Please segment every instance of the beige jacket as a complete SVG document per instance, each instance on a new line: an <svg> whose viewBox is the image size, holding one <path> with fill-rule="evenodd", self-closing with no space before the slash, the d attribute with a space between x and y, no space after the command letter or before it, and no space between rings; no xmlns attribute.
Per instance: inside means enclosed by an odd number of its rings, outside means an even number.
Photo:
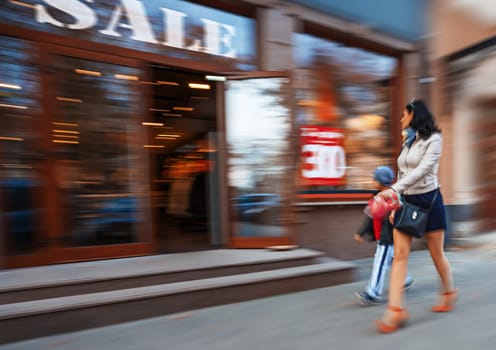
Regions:
<svg viewBox="0 0 496 350"><path fill-rule="evenodd" d="M399 193L408 195L415 194L423 194L439 188L438 175L439 162L442 151L442 137L440 133L434 133L426 140L418 138L414 141L410 148L404 146L397 160L398 170L397 182L390 187Z"/></svg>

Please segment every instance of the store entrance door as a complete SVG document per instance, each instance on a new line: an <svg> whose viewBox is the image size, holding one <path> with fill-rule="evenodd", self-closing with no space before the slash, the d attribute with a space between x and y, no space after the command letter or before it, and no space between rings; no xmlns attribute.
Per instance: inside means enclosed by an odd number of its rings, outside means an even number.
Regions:
<svg viewBox="0 0 496 350"><path fill-rule="evenodd" d="M218 219L214 203L218 203L217 148L217 126L216 85L205 80L205 74L178 70L155 65L151 70L152 78L149 82L151 96L149 110L152 119L148 124L148 139L145 145L150 154L153 213L156 235L160 252L165 253L211 249L218 240L219 230L215 229Z"/></svg>
<svg viewBox="0 0 496 350"><path fill-rule="evenodd" d="M295 244L294 224L295 220L291 209L293 205L296 163L293 124L291 115L290 90L290 79L286 76L276 76L259 72L242 77L229 77L225 84L225 126L227 161L226 169L228 187L230 222L230 242L233 247L261 248L271 246L281 247Z"/></svg>
<svg viewBox="0 0 496 350"><path fill-rule="evenodd" d="M228 77L226 82L211 81L203 74L162 67L152 67L152 78L149 83L151 96L149 109L151 118L146 146L150 154L152 198L155 229L161 253L202 250L228 246L236 248L253 248L294 245L295 241L292 206L294 199L294 176L296 165L293 127L290 104L290 81L287 76L276 76L259 73L241 77Z"/></svg>

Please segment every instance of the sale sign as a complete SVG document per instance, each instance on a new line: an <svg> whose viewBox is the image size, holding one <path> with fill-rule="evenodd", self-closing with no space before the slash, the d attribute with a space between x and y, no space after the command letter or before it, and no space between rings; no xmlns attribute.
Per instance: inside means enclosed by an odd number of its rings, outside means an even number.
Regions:
<svg viewBox="0 0 496 350"><path fill-rule="evenodd" d="M342 129L320 126L300 126L300 132L301 154L301 184L305 186L333 186L344 185L346 182L346 156L344 146L345 135Z"/></svg>

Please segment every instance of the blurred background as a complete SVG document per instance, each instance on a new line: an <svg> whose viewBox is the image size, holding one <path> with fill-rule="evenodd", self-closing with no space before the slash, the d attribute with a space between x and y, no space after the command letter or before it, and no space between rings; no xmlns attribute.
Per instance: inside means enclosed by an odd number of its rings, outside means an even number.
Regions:
<svg viewBox="0 0 496 350"><path fill-rule="evenodd" d="M450 243L463 236L490 232L496 228L496 220L491 208L495 205L496 59L496 10L489 0L319 1L180 1L66 1L8 0L0 4L0 114L0 252L2 268L223 248L261 248L273 245L296 245L322 251L333 257L347 260L365 256L369 250L353 246L350 237L372 192L371 170L379 165L393 165L401 143L400 118L404 105L413 98L426 100L445 136L440 178L450 220L448 235Z"/></svg>
<svg viewBox="0 0 496 350"><path fill-rule="evenodd" d="M413 98L426 101L443 133L443 152L440 167L441 186L449 221L445 247L454 249L472 237L491 237L496 229L496 41L496 7L493 0L238 0L87 0L3 0L0 9L0 344L221 304L356 281L354 262L373 256L374 244L355 245L353 238L364 217L363 208L373 193L372 170L381 164L396 167L395 160L402 144L400 122L404 106ZM415 240L413 249L426 254L423 240ZM426 275L422 264L417 265L419 278Z"/></svg>

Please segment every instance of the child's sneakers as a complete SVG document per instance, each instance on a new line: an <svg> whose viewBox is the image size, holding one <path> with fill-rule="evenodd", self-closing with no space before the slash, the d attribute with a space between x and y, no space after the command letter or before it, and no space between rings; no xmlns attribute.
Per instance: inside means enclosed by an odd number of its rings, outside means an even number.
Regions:
<svg viewBox="0 0 496 350"><path fill-rule="evenodd" d="M358 303L363 306L369 306L376 305L380 304L382 300L380 298L376 298L369 295L367 292L363 291L358 291L360 292L355 292L355 294L357 298Z"/></svg>
<svg viewBox="0 0 496 350"><path fill-rule="evenodd" d="M358 303L363 306L368 306L377 305L381 303L382 303L382 299L380 298L373 297L370 295L365 291L356 291L355 294L357 298ZM409 276L403 286L403 291L406 292L415 284L415 280L413 277Z"/></svg>
<svg viewBox="0 0 496 350"><path fill-rule="evenodd" d="M403 289L404 292L407 292L415 283L415 279L413 277L409 276L404 284Z"/></svg>

